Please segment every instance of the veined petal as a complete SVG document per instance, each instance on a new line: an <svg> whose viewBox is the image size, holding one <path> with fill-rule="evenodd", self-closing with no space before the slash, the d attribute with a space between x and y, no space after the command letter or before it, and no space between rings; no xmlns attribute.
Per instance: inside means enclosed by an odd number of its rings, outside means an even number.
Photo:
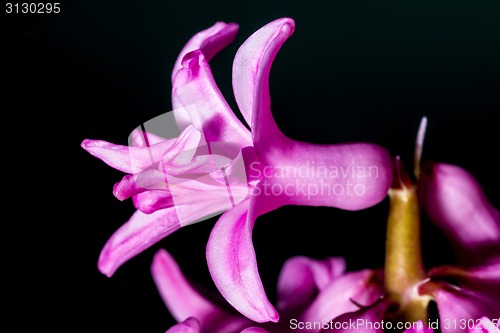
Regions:
<svg viewBox="0 0 500 333"><path fill-rule="evenodd" d="M175 79L177 72L183 68L183 58L190 52L198 50L203 53L207 61L209 61L219 52L233 42L237 35L238 29L238 24L234 23L217 22L212 26L193 35L182 49L175 62L172 73L171 78L173 88L174 90L177 84ZM180 112L173 112L177 124L180 129L182 129L191 124L193 115L187 113L182 108ZM172 103L174 110L185 106L173 96L172 97Z"/></svg>
<svg viewBox="0 0 500 333"><path fill-rule="evenodd" d="M123 263L151 246L163 238L177 230L181 227L178 220L174 206L166 209L157 211L149 215L137 210L127 222L118 229L109 239L106 243L100 254L98 262L98 267L101 272L110 278L114 273Z"/></svg>
<svg viewBox="0 0 500 333"><path fill-rule="evenodd" d="M146 214L139 210L134 213L130 220L117 230L108 241L101 253L99 261L99 268L103 274L111 276L118 267L126 261L149 247L181 227L212 217L232 207L248 194L248 186L232 186L229 194L227 187L216 182L208 175L195 179L182 179L171 176L168 177L169 187L165 194L171 196L172 206ZM155 207L148 207L151 211ZM137 196L136 201L142 198ZM137 203L140 207L143 203Z"/></svg>
<svg viewBox="0 0 500 333"><path fill-rule="evenodd" d="M196 290L191 285L184 276L182 272L175 261L169 253L162 249L155 254L151 269L152 275L160 294L171 314L178 322L194 316L198 321L202 330L206 332L236 332L249 325L250 321L240 316L236 313L231 313L227 312L203 296Z"/></svg>
<svg viewBox="0 0 500 333"><path fill-rule="evenodd" d="M316 298L300 316L301 321L313 322L332 319L345 313L352 312L360 308L355 304L359 304L366 306L373 304L383 295L382 271L363 270L356 272L351 272L339 277L330 283L329 286L321 291Z"/></svg>
<svg viewBox="0 0 500 333"><path fill-rule="evenodd" d="M252 34L238 49L233 68L233 87L237 102L244 117L251 126L253 142L257 150L271 149L271 155L274 146L265 144L271 142L289 141L278 128L275 122L270 109L269 76L272 63L277 53L283 44L293 33L295 26L294 20L290 18L281 18L267 24ZM258 156L262 155L262 152L256 151Z"/></svg>
<svg viewBox="0 0 500 333"><path fill-rule="evenodd" d="M81 143L81 147L94 156L100 159L110 166L118 170L129 174L141 171L149 167L157 160L161 157L163 153L169 149L174 144L175 139L164 141L148 147L133 147L117 145L101 140L96 140L86 139Z"/></svg>
<svg viewBox="0 0 500 333"><path fill-rule="evenodd" d="M208 173L229 163L230 161L227 157L218 155L211 155L193 156L196 154L200 140L200 133L192 126L188 126L168 149L162 152L161 158L152 162L156 163L149 168L137 173L124 176L122 180L114 186L113 193L120 201L148 190L162 190L169 191L168 186L170 176L194 177L198 177L198 174Z"/></svg>
<svg viewBox="0 0 500 333"><path fill-rule="evenodd" d="M197 50L189 53L184 56L182 63L182 67L177 73L173 81L172 102L176 119L182 119L177 115L185 114L181 117L186 119L177 124L181 130L186 126L192 124L199 130L203 132L207 144L214 142L223 142L230 143L240 148L252 145L251 137L250 133L244 125L240 122L227 103L216 84L211 72L207 59L202 51Z"/></svg>
<svg viewBox="0 0 500 333"><path fill-rule="evenodd" d="M443 333L464 333L468 331L468 325L459 325L459 321L468 323L473 322L483 317L496 318L500 313L500 301L496 298L490 298L487 293L470 290L451 285L445 282L437 282L431 281L424 284L419 287L419 293L431 295L434 299L437 305L441 323L450 323L450 325L441 325ZM455 319L457 325L453 324Z"/></svg>
<svg viewBox="0 0 500 333"><path fill-rule="evenodd" d="M199 174L207 174L222 168L231 163L231 161L228 157L214 154L207 155L195 156L188 162L183 161L179 158L174 160L173 163L169 163L165 164L166 168L165 169L168 174L174 175Z"/></svg>
<svg viewBox="0 0 500 333"><path fill-rule="evenodd" d="M188 178L169 176L165 178L169 185L164 184L166 188L162 190L159 182L155 188L152 187L146 191L140 188L133 193L128 193L133 195L134 204L136 208L148 214L158 210L170 207L175 205L181 225L185 225L190 224L197 220L214 215L219 214L235 205L248 196L249 189L246 183L236 184L229 179L227 183L221 183L210 175L205 175ZM127 193L120 192L124 197Z"/></svg>
<svg viewBox="0 0 500 333"><path fill-rule="evenodd" d="M175 141L173 145L162 155L162 163L168 163L171 161L179 161L176 163L181 163L185 164L190 162L201 144L201 133L195 127L190 125L185 128L179 136L178 138L174 139Z"/></svg>
<svg viewBox="0 0 500 333"><path fill-rule="evenodd" d="M277 307L281 314L286 314L286 316L294 317L306 307L311 302L318 292L328 287L333 281L344 273L346 265L344 258L329 258L325 260L316 260L301 256L297 256L289 259L285 262L281 270L278 280L277 292L278 298Z"/></svg>
<svg viewBox="0 0 500 333"><path fill-rule="evenodd" d="M201 133L192 126L187 126L178 138L163 141L152 144L146 147L133 147L117 145L101 140L93 140L87 139L82 141L81 147L94 156L100 159L110 166L125 173L132 174L138 173L152 166L162 158L173 158L184 152L184 155L191 153L193 155L200 142Z"/></svg>
<svg viewBox="0 0 500 333"><path fill-rule="evenodd" d="M150 190L159 190L168 191L167 183L165 181L165 176L160 170L154 169L149 169L135 175L131 174L125 175L120 182L116 183L113 188L113 193L116 198L122 201L133 196L144 192Z"/></svg>
<svg viewBox="0 0 500 333"><path fill-rule="evenodd" d="M251 78L235 86L239 92L241 107L249 118L249 107L252 107L252 136L256 154L268 170L264 185L275 189L271 195L284 204L315 206L327 206L350 210L364 209L380 202L385 198L392 181L392 158L386 149L377 145L362 143L331 145L322 145L298 142L286 137L279 129L273 118L270 106L269 76L272 63L277 53L283 44L293 33L295 24L291 18L282 18L269 23L249 37L239 50L241 60L249 58L247 66L242 67L236 77ZM258 55L255 59L250 56L256 49ZM247 96L253 92L252 99Z"/></svg>
<svg viewBox="0 0 500 333"><path fill-rule="evenodd" d="M209 62L215 55L235 40L238 32L238 24L234 23L216 22L214 25L207 29L201 31L192 36L182 49L175 63L172 73L172 82L178 70L182 69L182 60L187 53L197 50L201 50Z"/></svg>
<svg viewBox="0 0 500 333"><path fill-rule="evenodd" d="M192 179L180 178L169 176L168 180L173 201L181 225L184 226L221 213L233 207L248 196L249 190L247 184L227 184L221 184L216 181L209 174Z"/></svg>
<svg viewBox="0 0 500 333"><path fill-rule="evenodd" d="M384 331L381 322L389 305L387 302L378 302L373 306L353 312L346 313L334 319L333 320L333 325L327 329L321 330L321 333L383 333ZM340 323L340 328L335 327L335 322ZM356 323L353 328L349 323Z"/></svg>
<svg viewBox="0 0 500 333"><path fill-rule="evenodd" d="M207 174L190 174L177 176L169 175L167 171L152 169L143 172L137 175L126 175L120 182L115 185L113 192L118 199L123 200L133 196L135 207L146 213L151 213L158 209L175 206L181 225L191 224L195 221L211 215L218 214L234 206L248 196L249 190L247 183L239 180L238 175L228 174L222 179L213 177L213 173Z"/></svg>
<svg viewBox="0 0 500 333"><path fill-rule="evenodd" d="M150 214L158 210L167 208L172 206L173 202L172 197L169 191L153 190L148 190L150 191L142 192L137 194L132 197L135 208L147 214Z"/></svg>
<svg viewBox="0 0 500 333"><path fill-rule="evenodd" d="M252 117L255 101L255 91L258 84L257 79L258 71L262 64L269 67L273 59L268 59L275 56L268 53L267 48L278 38L277 42L282 44L288 36L293 33L295 22L290 18L281 18L268 24L257 31L244 42L238 50L234 58L232 71L233 75L232 80L233 89L236 101L243 116L248 125L253 129ZM283 28L283 33L280 32Z"/></svg>
<svg viewBox="0 0 500 333"><path fill-rule="evenodd" d="M131 144L131 146L138 147L144 147L151 146L158 143L165 141L166 141L166 139L153 133L142 130L143 129L135 128L131 133L129 137L129 144Z"/></svg>
<svg viewBox="0 0 500 333"><path fill-rule="evenodd" d="M216 223L209 237L206 253L209 270L215 284L225 299L237 310L249 319L260 323L270 321L277 322L280 317L267 298L258 271L252 240L252 231L255 219L259 215L254 207L256 196L244 200L233 208L225 212Z"/></svg>
<svg viewBox="0 0 500 333"><path fill-rule="evenodd" d="M199 333L200 331L200 326L198 320L195 318L192 317L188 318L184 321L172 327L168 330L167 329L166 333Z"/></svg>
<svg viewBox="0 0 500 333"><path fill-rule="evenodd" d="M453 165L438 163L426 167L422 177L422 190L421 194L424 208L432 221L440 228L453 246L456 252L457 261L462 264L471 266L485 264L489 262L500 262L500 212L490 204L477 181L469 172L457 166Z"/></svg>

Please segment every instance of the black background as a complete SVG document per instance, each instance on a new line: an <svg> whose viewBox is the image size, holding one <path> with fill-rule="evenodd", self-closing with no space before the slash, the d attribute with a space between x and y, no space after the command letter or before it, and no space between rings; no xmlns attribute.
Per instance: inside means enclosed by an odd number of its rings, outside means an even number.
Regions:
<svg viewBox="0 0 500 333"><path fill-rule="evenodd" d="M500 7L498 1L404 1L391 3L364 1L332 1L317 5L314 1L253 2L219 1L82 1L62 1L60 14L6 14L2 7L2 107L4 131L4 167L8 167L5 184L5 209L13 213L6 224L19 228L11 238L6 230L5 238L16 243L6 255L9 277L28 280L15 290L17 303L28 320L47 309L40 322L25 321L24 326L40 327L43 320L50 328L94 332L163 332L175 322L159 298L149 271L152 256L161 247L172 253L188 277L210 288L214 288L207 270L204 253L206 241L216 218L183 228L122 266L111 279L97 271L97 257L106 240L135 211L130 201L120 202L112 196L112 186L123 176L80 148L81 141L87 137L125 145L130 131L143 122L170 110L170 72L179 51L191 35L219 21L240 23L238 39L211 61L213 72L220 88L240 119L231 89L231 62L240 44L254 31L274 19L288 15L296 20L296 31L279 52L271 73L272 113L283 132L294 139L319 143L365 141L382 144L394 155L400 155L410 171L415 136L421 116L429 119L423 159L462 165L477 177L491 201L500 207L498 152L500 115ZM284 207L259 218L254 229L254 242L263 283L271 300L275 301L274 288L281 264L293 255L346 257L349 271L383 266L385 222L388 204L386 199L378 205L359 212L346 212L332 208ZM440 233L424 218L424 254L427 267L451 262L451 254Z"/></svg>

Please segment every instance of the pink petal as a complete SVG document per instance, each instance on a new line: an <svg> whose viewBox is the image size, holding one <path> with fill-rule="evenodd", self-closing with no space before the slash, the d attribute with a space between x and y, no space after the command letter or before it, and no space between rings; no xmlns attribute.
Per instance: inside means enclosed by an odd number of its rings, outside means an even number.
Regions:
<svg viewBox="0 0 500 333"><path fill-rule="evenodd" d="M486 317L481 317L478 321L477 325L472 328L470 328L468 332L471 333L500 333L499 324L500 326L500 318L495 322Z"/></svg>
<svg viewBox="0 0 500 333"><path fill-rule="evenodd" d="M328 287L333 281L344 273L346 264L344 258L329 258L325 260L316 260L301 256L288 259L284 264L279 275L277 290L278 290L278 298L277 307L281 314L285 313L294 316L306 307L311 302L318 292Z"/></svg>
<svg viewBox="0 0 500 333"><path fill-rule="evenodd" d="M198 147L200 147L201 143L201 133L193 126L187 126L182 132L175 140L171 147L163 153L161 161L165 164L167 164L177 160L177 163L185 164L190 162L194 156Z"/></svg>
<svg viewBox="0 0 500 333"><path fill-rule="evenodd" d="M232 144L236 147L241 148L252 145L250 133L244 125L240 122L227 103L216 84L211 72L207 59L203 52L198 50L186 54L182 62L183 68L178 71L173 81L172 102L176 119L179 119L179 126L182 130L186 126L192 124L203 133L208 145L212 142L224 142Z"/></svg>
<svg viewBox="0 0 500 333"><path fill-rule="evenodd" d="M432 295L438 307L442 333L463 333L467 332L471 322L474 322L482 317L495 318L500 314L500 300L489 296L488 294L457 287L444 282L440 283L431 281L419 287L419 293Z"/></svg>
<svg viewBox="0 0 500 333"><path fill-rule="evenodd" d="M99 261L99 268L103 274L111 276L118 267L123 263L181 227L209 218L230 208L247 195L248 191L246 184L240 188L231 185L231 193L229 193L226 185L221 185L213 180L209 175L192 180L169 177L169 182L176 185L169 188L169 192L165 192L165 196L170 193L173 206L146 214L140 211L136 211L128 222L118 229L108 241L101 253ZM169 199L165 197L158 200L163 200L159 206L164 205ZM138 194L136 201L141 199ZM150 211L155 207L149 207ZM151 198L146 195L146 199ZM137 205L142 205L142 202Z"/></svg>
<svg viewBox="0 0 500 333"><path fill-rule="evenodd" d="M279 201L284 204L315 206L328 206L351 210L363 209L378 203L384 199L392 181L392 159L387 150L381 146L363 143L331 145L320 145L294 141L284 136L277 126L273 118L270 107L269 76L272 63L281 46L292 35L295 25L291 18L281 18L268 24L249 37L238 51L238 61L248 61L246 66L239 68L236 77L248 78L234 86L241 106L248 118L252 107L252 136L256 154L262 164L261 168L265 171L263 185L267 190L267 196L274 197L268 199Z"/></svg>
<svg viewBox="0 0 500 333"><path fill-rule="evenodd" d="M434 280L454 281L464 288L481 292L489 298L495 300L500 300L500 263L479 267L467 268L463 268L452 266L442 266L431 269L428 274Z"/></svg>
<svg viewBox="0 0 500 333"><path fill-rule="evenodd" d="M132 197L135 208L147 214L150 214L158 210L163 209L170 207L174 204L171 196L169 191L153 190L148 191L137 194Z"/></svg>
<svg viewBox="0 0 500 333"><path fill-rule="evenodd" d="M238 331L249 324L249 321L238 315L226 312L221 308L213 303L196 291L186 279L175 261L167 251L163 250L159 250L155 255L151 268L152 275L162 298L173 317L178 321L182 321L190 317L194 317L199 321L201 329L206 332L233 332Z"/></svg>
<svg viewBox="0 0 500 333"><path fill-rule="evenodd" d="M185 157L181 155L170 163L167 163L165 170L168 174L174 175L199 174L207 174L224 167L231 163L231 160L225 156L219 155L213 154L207 155L195 156L188 160L183 160Z"/></svg>
<svg viewBox="0 0 500 333"><path fill-rule="evenodd" d="M147 169L139 173L125 175L120 182L116 183L113 188L113 193L116 198L122 201L133 196L140 194L146 191L163 191L168 198L174 190L169 189L175 184L183 186L191 180L199 179L213 172L217 171L230 162L226 157L211 155L209 156L198 156L193 158L192 162L187 162L183 165L175 161L166 162L162 161L158 166ZM214 185L225 185L221 182Z"/></svg>
<svg viewBox="0 0 500 333"><path fill-rule="evenodd" d="M361 271L348 273L332 281L327 288L323 289L305 311L301 314L300 319L303 321L308 321L312 322L332 319L345 313L355 311L359 308L355 303L367 306L372 304L384 295L381 271L363 270Z"/></svg>
<svg viewBox="0 0 500 333"><path fill-rule="evenodd" d="M346 313L332 320L333 324L328 324L331 326L327 329L321 330L321 333L384 333L383 327L381 324L389 304L385 302L379 302L374 306L354 312ZM336 327L335 323L338 323Z"/></svg>
<svg viewBox="0 0 500 333"><path fill-rule="evenodd" d="M288 204L315 206L326 206L339 208L347 210L357 210L370 207L380 202L386 197L392 181L392 160L388 152L380 146L362 143L330 145L316 145L304 143L297 143L293 148L273 163L279 166L285 165L293 170L310 169L312 173L284 178L280 178L277 183L285 188L291 184L296 184L296 189L292 196L285 198ZM315 167L310 165L322 166L315 171ZM324 172L325 168L329 170L328 174Z"/></svg>
<svg viewBox="0 0 500 333"><path fill-rule="evenodd" d="M168 191L168 187L165 180L165 176L162 171L155 169L149 169L135 175L131 174L125 175L120 182L116 183L113 188L113 193L115 197L121 201L149 190L159 190Z"/></svg>
<svg viewBox="0 0 500 333"><path fill-rule="evenodd" d="M98 267L101 272L110 278L118 268L126 261L153 245L160 240L177 230L181 227L177 218L175 208L172 207L164 210L160 210L148 215L140 211L136 211L129 220L123 225L109 238L101 252L98 262Z"/></svg>
<svg viewBox="0 0 500 333"><path fill-rule="evenodd" d="M110 166L125 173L132 174L138 173L150 167L162 158L167 159L171 159L184 152L184 155L191 153L194 154L195 150L198 146L200 141L201 133L192 126L188 126L181 134L178 138L162 141L147 147L133 147L117 145L101 140L94 140L86 139L82 141L81 147Z"/></svg>
<svg viewBox="0 0 500 333"><path fill-rule="evenodd" d="M117 145L101 140L94 140L86 139L81 143L81 147L94 156L100 159L110 166L118 170L129 174L142 171L153 164L155 159L158 160L166 150L167 150L174 144L175 140L164 141L150 147L133 147Z"/></svg>
<svg viewBox="0 0 500 333"><path fill-rule="evenodd" d="M264 150L263 143L288 141L278 128L272 116L270 108L269 83L268 81L270 69L273 61L278 51L287 38L292 35L296 24L292 18L281 18L269 23L252 34L240 47L237 52L233 66L233 85L234 93L243 116L250 125L252 129L252 137L255 145L260 144L260 150ZM271 154L274 149L271 145L265 148L271 150Z"/></svg>
<svg viewBox="0 0 500 333"><path fill-rule="evenodd" d="M168 179L171 186L163 190L150 190L139 189L133 193L134 206L146 214L150 214L160 209L165 209L174 205L182 226L193 223L197 220L205 217L218 214L232 207L246 197L248 193L248 188L246 184L239 186L230 186L230 192L227 185L218 183L208 175L204 175L194 179L184 178L180 178L169 176Z"/></svg>
<svg viewBox="0 0 500 333"><path fill-rule="evenodd" d="M200 331L200 327L199 323L196 318L192 317L188 318L184 321L172 327L168 330L167 329L166 333L199 333Z"/></svg>
<svg viewBox="0 0 500 333"><path fill-rule="evenodd" d="M158 181L157 188L166 187L162 190L149 190L145 192L130 185L128 189L136 192L130 193L119 192L121 196L137 193L133 197L135 207L146 213L151 213L157 210L169 207L175 204L178 214L182 221L185 209L190 216L195 210L203 213L210 212L210 214L223 211L232 207L248 196L249 191L242 152L228 164L207 174L212 167L217 167L217 159L207 159L206 165L191 166L190 172L196 172L192 174L181 174L179 178L169 175ZM170 168L166 173L173 172ZM150 189L154 184L151 180ZM207 215L202 213L202 217ZM188 224L194 222L190 220Z"/></svg>
<svg viewBox="0 0 500 333"><path fill-rule="evenodd" d="M500 212L490 204L477 181L469 172L457 166L439 163L427 166L427 171L422 176L422 198L424 207L431 220L440 228L455 248L458 262L465 265L477 265L500 260Z"/></svg>
<svg viewBox="0 0 500 333"><path fill-rule="evenodd" d="M252 35L241 45L236 54L233 63L233 73L232 82L235 98L239 108L246 122L253 130L254 126L253 122L261 121L259 118L252 120L252 116L255 106L259 102L256 99L256 91L259 85L267 83L259 81L264 78L258 75L269 68L260 68L263 66L270 66L274 58L275 54L284 42L293 32L296 23L290 18L281 18L267 24Z"/></svg>
<svg viewBox="0 0 500 333"><path fill-rule="evenodd" d="M241 333L269 333L269 332L261 328L257 327L250 327L241 331Z"/></svg>
<svg viewBox="0 0 500 333"><path fill-rule="evenodd" d="M170 189L177 214L181 225L183 226L194 223L223 212L233 207L248 196L248 189L247 184L231 186L224 184L217 183L209 174L195 179L190 179L169 177L169 183L173 184Z"/></svg>
<svg viewBox="0 0 500 333"><path fill-rule="evenodd" d="M236 117L220 92L213 78L208 62L219 52L235 39L238 29L238 24L218 22L210 28L200 32L193 36L183 48L176 61L172 75L172 104L174 108L174 114L177 124L182 129L191 124L202 130L208 142L227 142L232 143L241 148L245 146L251 145L250 133Z"/></svg>
<svg viewBox="0 0 500 333"><path fill-rule="evenodd" d="M216 22L213 26L197 33L186 43L176 60L172 73L172 82L176 74L182 67L182 60L187 53L197 50L201 50L209 62L215 55L235 40L238 30L238 24L232 23Z"/></svg>
<svg viewBox="0 0 500 333"><path fill-rule="evenodd" d="M191 173L197 175L201 173L209 173L216 169L228 164L230 160L224 156L216 155L194 156L197 150L200 140L200 133L192 126L188 126L173 143L168 149L162 152L161 159L155 160L150 163L156 163L149 168L132 175L125 175L122 180L114 186L113 193L120 201L148 190L162 190L169 191L167 184L172 183L169 175L176 176L177 175L188 178L187 174Z"/></svg>
<svg viewBox="0 0 500 333"><path fill-rule="evenodd" d="M278 321L279 315L267 298L259 275L252 240L252 229L257 215L254 206L254 198L245 200L223 214L214 226L209 238L206 252L209 270L215 284L224 298L237 310L245 316L256 322Z"/></svg>
<svg viewBox="0 0 500 333"><path fill-rule="evenodd" d="M138 127L132 131L129 137L129 145L136 147L144 147L151 146L158 143L165 141L166 141L166 139L153 133L144 131Z"/></svg>

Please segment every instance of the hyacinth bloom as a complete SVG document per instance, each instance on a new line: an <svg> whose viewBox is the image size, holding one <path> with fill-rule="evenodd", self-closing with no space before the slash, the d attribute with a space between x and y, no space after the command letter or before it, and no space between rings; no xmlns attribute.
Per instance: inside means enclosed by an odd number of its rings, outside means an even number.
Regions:
<svg viewBox="0 0 500 333"><path fill-rule="evenodd" d="M472 320L485 316L496 319L500 314L500 215L498 210L491 205L475 178L468 172L458 166L440 163L434 163L426 167L421 179L421 195L424 208L430 218L448 239L455 251L457 265L431 268L429 272L430 281L421 286L421 293L428 293L435 299L440 315L444 318L452 318ZM460 332L464 330L450 328L447 332Z"/></svg>
<svg viewBox="0 0 500 333"><path fill-rule="evenodd" d="M329 206L349 210L359 210L375 205L385 198L392 178L392 161L385 148L370 143L353 143L322 145L295 141L285 136L279 129L273 118L270 107L269 76L272 62L281 46L294 30L294 21L289 18L281 18L266 25L249 37L236 53L233 65L233 92L240 111L250 130L233 113L218 88L210 70L209 60L235 39L238 28L237 24L220 22L193 36L182 50L174 66L172 77L172 97L173 113L181 135L167 140L141 128L132 133L130 146L117 145L101 140L84 140L81 147L114 168L127 173L112 191L120 201L131 197L137 210L128 221L112 235L101 252L98 266L101 272L110 276L125 262L181 227L225 211L214 227L207 245L207 259L210 272L222 295L240 312L256 322L278 321L278 313L268 300L260 280L252 240L252 227L258 216L285 205Z"/></svg>

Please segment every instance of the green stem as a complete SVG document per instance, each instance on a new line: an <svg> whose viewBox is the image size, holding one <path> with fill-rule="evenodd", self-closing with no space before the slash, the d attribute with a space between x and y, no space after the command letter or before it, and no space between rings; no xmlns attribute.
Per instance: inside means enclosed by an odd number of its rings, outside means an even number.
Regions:
<svg viewBox="0 0 500 333"><path fill-rule="evenodd" d="M420 296L417 292L417 285L427 278L422 259L421 250L420 210L416 188L409 180L398 163L398 169L397 181L389 191L390 208L387 227L386 250L384 282L388 298L399 305L397 310L391 315L394 319L413 322L419 320L427 321L427 308L430 298L426 296Z"/></svg>

